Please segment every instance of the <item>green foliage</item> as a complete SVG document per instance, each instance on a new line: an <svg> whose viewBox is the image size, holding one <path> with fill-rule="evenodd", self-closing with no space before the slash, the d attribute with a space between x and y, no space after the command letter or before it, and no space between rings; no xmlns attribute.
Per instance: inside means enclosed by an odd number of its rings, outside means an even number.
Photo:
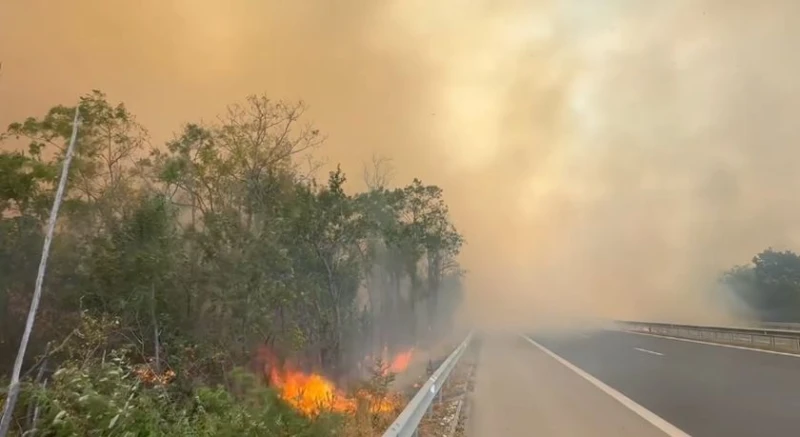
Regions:
<svg viewBox="0 0 800 437"><path fill-rule="evenodd" d="M395 379L395 374L388 371L388 365L378 358L372 365L367 379L357 384L352 388L353 398L355 402L355 411L341 424L343 435L354 437L370 437L382 434L392 423L405 405L401 396L396 393L391 392L390 387Z"/></svg>
<svg viewBox="0 0 800 437"><path fill-rule="evenodd" d="M240 381L251 385L237 396L222 388L199 387L191 399L176 399L176 395L164 387L148 387L136 376L136 372L124 355L112 352L104 362L82 367L68 364L56 371L47 390L32 389L28 402L36 402L40 411L38 427L41 436L188 436L321 436L334 435L342 420L334 416L326 416L310 419L303 417L281 401L271 389L257 386L255 381Z"/></svg>
<svg viewBox="0 0 800 437"><path fill-rule="evenodd" d="M721 280L750 310L755 312L757 317L767 321L796 322L800 321L800 256L791 251L777 251L769 248L755 256L752 260L752 265L736 266L723 274Z"/></svg>
<svg viewBox="0 0 800 437"><path fill-rule="evenodd" d="M48 204L53 202L46 189L48 185L54 182L55 175L54 166L42 161L38 151L32 148L31 153L27 154L16 152L0 152L0 210L22 215L30 214L40 218L46 214Z"/></svg>
<svg viewBox="0 0 800 437"><path fill-rule="evenodd" d="M80 99L82 120L67 192L50 256L45 289L29 354L29 365L51 344L50 366L59 369L46 390L29 388L28 406L38 402L47 431L39 435L154 435L158 431L182 435L312 435L323 419L311 423L291 412L269 391L240 390L236 367L253 366L261 346L338 381L359 377L352 372L365 357L407 348L418 340L417 332L442 330L459 299L461 270L455 260L464 241L451 222L441 189L415 179L409 186L389 189L383 183L364 193L349 194L346 175L337 167L322 184L300 171L298 162L322 144L322 134L301 118L306 106L251 95L243 104L233 105L214 123L185 125L173 139L148 151L149 135L123 104L110 104L103 93L95 90ZM55 179L70 135L74 107L58 105L42 116L11 124L0 140L23 141L27 152L0 152L0 369L9 369L25 318L41 249L43 224L52 200ZM166 389L139 383L130 373L144 365L158 378L169 371L176 376Z"/></svg>

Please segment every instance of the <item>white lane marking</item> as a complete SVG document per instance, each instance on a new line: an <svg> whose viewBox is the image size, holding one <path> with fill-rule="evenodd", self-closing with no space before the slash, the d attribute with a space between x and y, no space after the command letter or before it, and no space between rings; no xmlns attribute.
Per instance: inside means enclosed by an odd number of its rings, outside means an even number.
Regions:
<svg viewBox="0 0 800 437"><path fill-rule="evenodd" d="M616 332L620 332L639 335L647 336L669 340L681 341L706 345L730 348L764 353L787 356L789 357L800 358L800 354L796 354L787 352L776 351L754 348L743 346L723 344L697 340L674 337L669 336L646 333L631 331L623 331L615 330Z"/></svg>
<svg viewBox="0 0 800 437"><path fill-rule="evenodd" d="M611 387L574 365L527 336L523 335L521 336L531 344L580 376L610 396L660 430L670 437L692 437L689 435L657 415Z"/></svg>
<svg viewBox="0 0 800 437"><path fill-rule="evenodd" d="M658 356L662 356L665 354L654 351L646 349L635 347L634 349L641 352L650 354Z"/></svg>

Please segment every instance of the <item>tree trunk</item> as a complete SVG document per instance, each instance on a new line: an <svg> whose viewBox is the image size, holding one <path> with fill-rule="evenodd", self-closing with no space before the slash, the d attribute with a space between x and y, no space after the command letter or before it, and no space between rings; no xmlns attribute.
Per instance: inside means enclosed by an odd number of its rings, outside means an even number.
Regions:
<svg viewBox="0 0 800 437"><path fill-rule="evenodd" d="M441 259L438 253L429 258L428 275L428 330L431 331L435 331L437 327L439 300L439 295L441 280Z"/></svg>
<svg viewBox="0 0 800 437"><path fill-rule="evenodd" d="M151 319L153 327L154 354L155 360L155 366L154 370L157 375L161 375L161 368L159 332L159 327L157 318L156 313L156 304L155 285L151 283Z"/></svg>
<svg viewBox="0 0 800 437"><path fill-rule="evenodd" d="M417 278L412 278L411 283L411 290L409 300L409 312L408 329L407 333L408 337L405 339L405 343L412 344L414 343L417 337L418 324L417 303L420 293L420 282Z"/></svg>

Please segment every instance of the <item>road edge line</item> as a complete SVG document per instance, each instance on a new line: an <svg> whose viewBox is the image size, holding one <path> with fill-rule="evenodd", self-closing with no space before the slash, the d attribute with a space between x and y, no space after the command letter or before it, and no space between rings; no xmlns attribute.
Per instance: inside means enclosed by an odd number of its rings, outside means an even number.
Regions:
<svg viewBox="0 0 800 437"><path fill-rule="evenodd" d="M690 435L665 420L656 414L637 403L620 392L604 383L543 346L528 336L520 334L526 341L586 380L605 393L626 407L670 437L691 437Z"/></svg>
<svg viewBox="0 0 800 437"><path fill-rule="evenodd" d="M800 354L796 354L788 352L776 351L743 346L709 342L700 340L682 338L678 337L631 331L623 330L617 330L611 329L611 331L652 337L657 338L687 342L700 344L714 346L758 352L791 357L796 358L800 358Z"/></svg>

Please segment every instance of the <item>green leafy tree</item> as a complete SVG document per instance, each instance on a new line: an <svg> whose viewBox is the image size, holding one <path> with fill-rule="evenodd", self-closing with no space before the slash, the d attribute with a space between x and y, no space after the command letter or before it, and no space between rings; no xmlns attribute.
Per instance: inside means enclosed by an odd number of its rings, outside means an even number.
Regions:
<svg viewBox="0 0 800 437"><path fill-rule="evenodd" d="M345 174L337 167L322 184L302 171L300 163L322 144L324 136L304 118L305 104L270 100L265 96L249 96L243 103L231 105L214 123L187 123L171 141L150 149L147 131L123 105L110 103L102 92L94 91L81 98L82 125L61 219L53 242L43 298L24 372L28 384L17 412L20 434L36 427L44 435L330 435L341 429L340 417L305 419L279 400L272 388L255 386L265 375L242 374L240 367L258 368L259 351L265 347L296 365L350 383L367 374L354 372L366 359L413 346L424 327L428 338L453 312L458 301L461 271L456 259L464 240L451 223L441 188L415 180L406 187L390 188L384 173L373 173L368 192L349 193ZM42 232L75 108L58 105L42 116L11 124L0 140L28 146L24 152L0 152L0 364L9 370L29 302L42 242ZM168 384L154 384L170 375Z"/></svg>
<svg viewBox="0 0 800 437"><path fill-rule="evenodd" d="M761 319L772 321L800 321L800 256L791 251L777 251L769 248L754 256L751 265L735 267L724 273L721 279L735 295Z"/></svg>

